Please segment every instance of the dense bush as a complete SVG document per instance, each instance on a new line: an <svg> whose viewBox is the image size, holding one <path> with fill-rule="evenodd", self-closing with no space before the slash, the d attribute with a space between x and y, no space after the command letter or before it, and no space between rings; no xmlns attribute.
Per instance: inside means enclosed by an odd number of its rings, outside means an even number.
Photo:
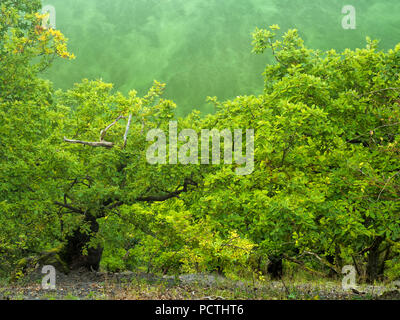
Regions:
<svg viewBox="0 0 400 320"><path fill-rule="evenodd" d="M69 90L54 92L50 83L40 78L40 72L46 68L54 57L73 58L67 51L63 35L58 31L40 28L39 1L2 1L0 40L0 248L2 269L11 269L19 259L61 245L59 255L71 268L84 267L96 269L101 265L109 270L140 269L145 271L166 273L216 271L238 276L261 271L280 276L283 259L328 274L340 274L344 264L355 264L359 273L371 282L385 274L392 278L399 277L399 172L400 45L387 52L379 51L377 41L368 40L365 49L320 52L306 47L295 29L277 38L278 26L256 30L253 35L254 52L261 53L270 48L277 62L265 68L265 91L260 96L240 96L230 101L220 102L215 98L210 98L218 111L203 118L196 112L178 120L178 130L192 128L198 133L203 129L255 129L254 170L250 175L236 175L237 165L149 164L146 160L146 151L151 143L145 140L149 129L159 128L166 132L174 115L175 103L162 98L164 84L156 82L143 98L133 90L126 96L112 90L112 85L97 81L84 80Z"/></svg>

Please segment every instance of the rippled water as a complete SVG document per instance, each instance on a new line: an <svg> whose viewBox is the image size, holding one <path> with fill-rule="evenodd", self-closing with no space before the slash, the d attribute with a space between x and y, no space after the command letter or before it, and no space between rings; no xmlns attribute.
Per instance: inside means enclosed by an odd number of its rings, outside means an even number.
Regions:
<svg viewBox="0 0 400 320"><path fill-rule="evenodd" d="M56 25L70 39L69 48L78 58L72 61L59 61L44 75L54 82L56 87L67 88L84 78L94 79L101 78L105 81L114 83L116 89L124 92L135 89L144 94L154 79L167 83L166 96L178 103L178 114L184 115L194 108L211 113L212 107L204 103L207 96L217 96L224 99L243 94L261 93L263 81L261 74L270 55L258 56L251 53L251 34L255 27L266 27L273 24L279 24L283 32L289 28L297 28L309 46L321 49L335 48L339 50L364 46L366 36L381 40L381 47L388 50L400 41L400 0L394 0L179 0L47 0L42 3L56 7ZM343 5L353 5L356 9L356 30L346 30L342 28L342 9Z"/></svg>

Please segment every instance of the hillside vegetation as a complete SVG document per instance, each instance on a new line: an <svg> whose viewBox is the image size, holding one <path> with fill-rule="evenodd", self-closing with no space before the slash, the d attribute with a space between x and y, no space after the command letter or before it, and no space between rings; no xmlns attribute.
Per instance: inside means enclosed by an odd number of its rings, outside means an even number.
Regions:
<svg viewBox="0 0 400 320"><path fill-rule="evenodd" d="M83 80L68 90L55 90L42 74L55 59L73 59L74 55L68 52L65 38L60 31L43 28L39 0L3 0L0 5L0 271L3 277L19 278L38 264L51 264L64 273L77 269L118 271L131 270L153 273L170 274L217 272L235 279L254 277L262 280L266 276L279 279L286 270L300 270L322 277L341 277L343 265L353 265L361 279L371 283L377 280L394 280L400 276L400 149L399 145L400 105L400 44L388 51L380 51L377 41L368 39L365 48L340 52L333 50L322 52L306 47L296 29L281 33L277 25L253 32L253 52L260 54L269 49L276 61L266 66L264 92L260 95L239 96L230 101L219 101L215 96L208 99L215 105L216 113L202 117L195 111L183 118L175 119L175 102L162 98L165 85L156 81L145 96L139 96L134 89L127 95L114 91L112 85L98 80ZM254 129L254 168L250 175L237 175L238 164L150 164L145 157L151 142L145 139L151 128L167 132L173 119L177 120L178 130L193 129L200 135L202 129L243 129L243 153L246 148L246 129Z"/></svg>

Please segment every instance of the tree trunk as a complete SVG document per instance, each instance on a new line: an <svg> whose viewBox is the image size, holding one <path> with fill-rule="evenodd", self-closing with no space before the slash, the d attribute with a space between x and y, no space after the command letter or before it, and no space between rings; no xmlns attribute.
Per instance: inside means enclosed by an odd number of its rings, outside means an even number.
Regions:
<svg viewBox="0 0 400 320"><path fill-rule="evenodd" d="M326 256L326 259L330 264L335 265L335 256L330 254ZM329 270L328 276L331 278L333 278L337 276L337 274L334 270L330 269Z"/></svg>
<svg viewBox="0 0 400 320"><path fill-rule="evenodd" d="M380 253L379 249L382 242L383 242L383 238L381 237L377 237L374 241L372 245L369 249L367 265L366 269L367 281L368 283L372 283L379 278L382 274L382 272L380 260Z"/></svg>
<svg viewBox="0 0 400 320"><path fill-rule="evenodd" d="M272 279L279 279L281 278L283 273L282 256L280 255L276 256L270 256L269 258L270 262L268 266L267 270L270 275Z"/></svg>
<svg viewBox="0 0 400 320"><path fill-rule="evenodd" d="M85 217L85 222L90 222L90 230L89 234L82 233L79 228L75 230L73 234L66 239L67 241L62 251L61 257L65 262L68 266L70 270L75 270L81 268L85 268L91 271L93 270L98 271L99 269L100 262L102 255L103 249L100 245L96 248L87 248L87 255L83 255L82 251L96 234L99 230L99 226L97 221L95 217L88 213Z"/></svg>
<svg viewBox="0 0 400 320"><path fill-rule="evenodd" d="M340 270L342 269L343 264L342 260L340 256L340 247L338 246L335 247L335 252L332 254L326 256L326 260L333 266L337 269ZM332 268L330 268L329 271L328 276L332 278L336 278L338 277L338 273Z"/></svg>

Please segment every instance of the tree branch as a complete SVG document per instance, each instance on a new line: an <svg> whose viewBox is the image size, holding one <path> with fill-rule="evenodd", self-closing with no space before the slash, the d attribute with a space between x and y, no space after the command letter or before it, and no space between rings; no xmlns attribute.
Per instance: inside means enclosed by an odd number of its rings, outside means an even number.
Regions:
<svg viewBox="0 0 400 320"><path fill-rule="evenodd" d="M127 143L127 138L130 127L131 122L132 118L132 114L129 114L129 116L125 132L124 137L124 139L123 137L124 141L123 148L125 148Z"/></svg>
<svg viewBox="0 0 400 320"><path fill-rule="evenodd" d="M54 201L54 204L60 207L68 209L72 211L73 212L77 213L84 214L84 211L80 209L74 207L68 204L59 202L58 201Z"/></svg>
<svg viewBox="0 0 400 320"><path fill-rule="evenodd" d="M120 115L110 124L104 129L100 131L100 140L99 142L95 142L76 140L68 139L64 136L64 141L69 143L73 143L86 145L94 147L100 147L111 148L115 145L114 144L113 142L109 142L104 140L105 136L109 129L113 126L121 119L127 118L124 116ZM132 116L130 113L124 136L124 146L122 147L125 147L127 142L127 137L129 130L132 118Z"/></svg>
<svg viewBox="0 0 400 320"><path fill-rule="evenodd" d="M400 174L400 171L397 172L388 179L387 180L384 186L381 190L378 196L377 201L379 201L382 194L385 189L390 181L397 175Z"/></svg>
<svg viewBox="0 0 400 320"><path fill-rule="evenodd" d="M277 56L276 55L275 49L272 42L270 38L268 38L269 43L272 50L272 53L274 57L278 63L282 63L281 62Z"/></svg>
<svg viewBox="0 0 400 320"><path fill-rule="evenodd" d="M326 276L322 273L312 269L312 268L306 266L304 262L302 261L297 260L288 256L285 254L283 255L284 259L285 259L291 262L298 264L300 268L304 270L317 275L321 277L325 277Z"/></svg>
<svg viewBox="0 0 400 320"><path fill-rule="evenodd" d="M65 137L64 136L64 141L70 143L81 144L90 146L95 147L101 147L112 148L114 145L114 143L105 141L95 142L91 142L78 140L74 140L68 139Z"/></svg>
<svg viewBox="0 0 400 320"><path fill-rule="evenodd" d="M190 185L194 186L198 186L198 184L194 181L188 178L186 178L183 185L181 189L161 195L142 196L137 198L132 201L135 202L160 202L165 201L172 198L177 197L182 193L187 192L189 184ZM110 205L105 208L107 210L111 210L119 207L127 203L120 201L119 200L114 203Z"/></svg>
<svg viewBox="0 0 400 320"><path fill-rule="evenodd" d="M100 132L100 141L103 141L106 134L108 130L120 120L121 119L126 117L119 115L121 116L118 116L116 120L110 124L104 129Z"/></svg>
<svg viewBox="0 0 400 320"><path fill-rule="evenodd" d="M324 259L320 257L320 256L313 252L308 251L304 251L304 255L305 254L311 255L315 257L323 264L332 270L337 274L342 274L337 270L336 270L335 266L330 263Z"/></svg>

